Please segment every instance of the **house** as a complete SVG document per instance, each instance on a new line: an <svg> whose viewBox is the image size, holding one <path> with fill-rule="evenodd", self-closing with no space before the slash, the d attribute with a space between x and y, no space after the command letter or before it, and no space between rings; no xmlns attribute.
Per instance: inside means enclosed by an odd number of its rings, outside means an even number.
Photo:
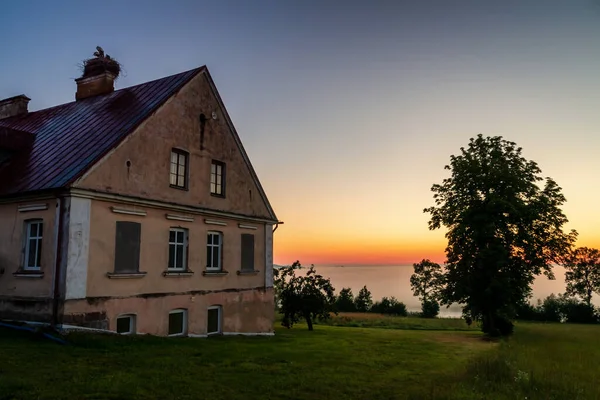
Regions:
<svg viewBox="0 0 600 400"><path fill-rule="evenodd" d="M23 95L0 101L0 319L48 323L60 326L79 326L129 333L141 333L165 336L202 336L212 334L272 334L274 318L273 269L273 232L280 224L265 194L206 66L123 89L113 90L119 70L86 67L113 62L103 52L88 61L82 77L77 79L76 101L28 113L29 98Z"/></svg>

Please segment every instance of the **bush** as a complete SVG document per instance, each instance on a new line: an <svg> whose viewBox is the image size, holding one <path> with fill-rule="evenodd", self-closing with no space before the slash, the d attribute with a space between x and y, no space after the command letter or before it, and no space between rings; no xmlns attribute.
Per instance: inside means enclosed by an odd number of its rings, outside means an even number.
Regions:
<svg viewBox="0 0 600 400"><path fill-rule="evenodd" d="M596 310L593 306L589 307L586 303L572 297L568 297L561 294L557 295L551 294L542 301L538 301L537 307L525 302L517 307L516 319L523 320L553 322L588 323L596 323L600 322Z"/></svg>
<svg viewBox="0 0 600 400"><path fill-rule="evenodd" d="M440 307L438 302L434 300L426 300L422 302L422 311L421 316L424 318L436 318L439 313Z"/></svg>
<svg viewBox="0 0 600 400"><path fill-rule="evenodd" d="M374 303L371 308L371 312L375 313L392 315L403 316L407 316L408 314L406 307L404 303L400 302L394 297L386 298L388 297L383 297L381 301Z"/></svg>
<svg viewBox="0 0 600 400"><path fill-rule="evenodd" d="M580 323L585 324L594 323L598 323L598 319L593 306L588 306L585 302L580 302L573 298L568 299L564 299L562 306L562 314L566 317L566 321L572 323Z"/></svg>

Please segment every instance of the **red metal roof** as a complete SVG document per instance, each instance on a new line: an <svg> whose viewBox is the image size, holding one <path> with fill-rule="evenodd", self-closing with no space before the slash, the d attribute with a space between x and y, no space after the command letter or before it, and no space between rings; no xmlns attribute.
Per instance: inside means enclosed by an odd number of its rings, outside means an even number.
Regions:
<svg viewBox="0 0 600 400"><path fill-rule="evenodd" d="M0 165L0 196L65 187L72 183L126 137L142 122L205 67L201 67L186 72L115 91L109 94L92 97L15 117L0 120L0 136L3 148L16 150L8 160ZM30 146L22 146L28 141L18 137L19 132L25 135L32 134L36 137Z"/></svg>

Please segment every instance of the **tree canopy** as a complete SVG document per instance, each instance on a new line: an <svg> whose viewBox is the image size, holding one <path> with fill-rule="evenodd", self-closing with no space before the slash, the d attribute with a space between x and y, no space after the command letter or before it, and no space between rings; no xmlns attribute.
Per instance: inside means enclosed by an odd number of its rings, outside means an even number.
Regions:
<svg viewBox="0 0 600 400"><path fill-rule="evenodd" d="M279 269L274 271L275 279L274 284L281 312L283 313L282 325L289 329L303 318L306 322L309 330L313 331L313 321L320 319L322 320L330 318L330 312L334 312L335 290L330 281L330 280L317 273L312 264L304 276L295 274L296 270L301 268L300 262L296 261L290 266Z"/></svg>
<svg viewBox="0 0 600 400"><path fill-rule="evenodd" d="M576 238L576 232L564 233L562 227L568 220L560 208L566 200L556 182L550 178L542 178L537 164L524 158L521 147L498 136L484 138L481 134L470 140L467 148L460 148L460 155L452 155L446 168L452 175L432 187L435 205L423 211L430 214L429 228L433 230L443 227L447 228L446 267L440 298L442 304L448 305L455 302L463 305L463 314L481 322L484 332L497 335L512 333L512 325L509 321L514 315L516 307L531 295L531 285L536 275L544 274L553 279L552 264L558 263L569 250Z"/></svg>

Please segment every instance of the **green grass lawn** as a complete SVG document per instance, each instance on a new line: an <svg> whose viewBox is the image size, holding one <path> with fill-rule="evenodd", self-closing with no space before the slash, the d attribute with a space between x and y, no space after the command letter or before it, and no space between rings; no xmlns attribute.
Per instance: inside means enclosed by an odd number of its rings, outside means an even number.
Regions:
<svg viewBox="0 0 600 400"><path fill-rule="evenodd" d="M392 329L409 330L441 330L464 331L473 331L478 332L480 328L476 325L467 325L464 319L454 318L442 318L430 319L410 316L408 317L388 316L379 314L367 313L340 313L337 315L331 315L331 319L321 322L321 324L336 326Z"/></svg>
<svg viewBox="0 0 600 400"><path fill-rule="evenodd" d="M547 324L518 324L515 335L507 341L493 342L485 341L476 329L458 331L448 330L447 321L435 320L424 322L412 321L415 325L426 324L429 330L414 329L404 330L316 325L314 332L308 332L303 324L289 330L276 326L276 337L213 337L206 339L110 336L100 335L69 334L69 346L62 346L46 339L36 339L24 332L0 329L0 399L212 399L544 399L600 399L597 380L600 375L600 326ZM437 322L441 330L432 330Z"/></svg>

